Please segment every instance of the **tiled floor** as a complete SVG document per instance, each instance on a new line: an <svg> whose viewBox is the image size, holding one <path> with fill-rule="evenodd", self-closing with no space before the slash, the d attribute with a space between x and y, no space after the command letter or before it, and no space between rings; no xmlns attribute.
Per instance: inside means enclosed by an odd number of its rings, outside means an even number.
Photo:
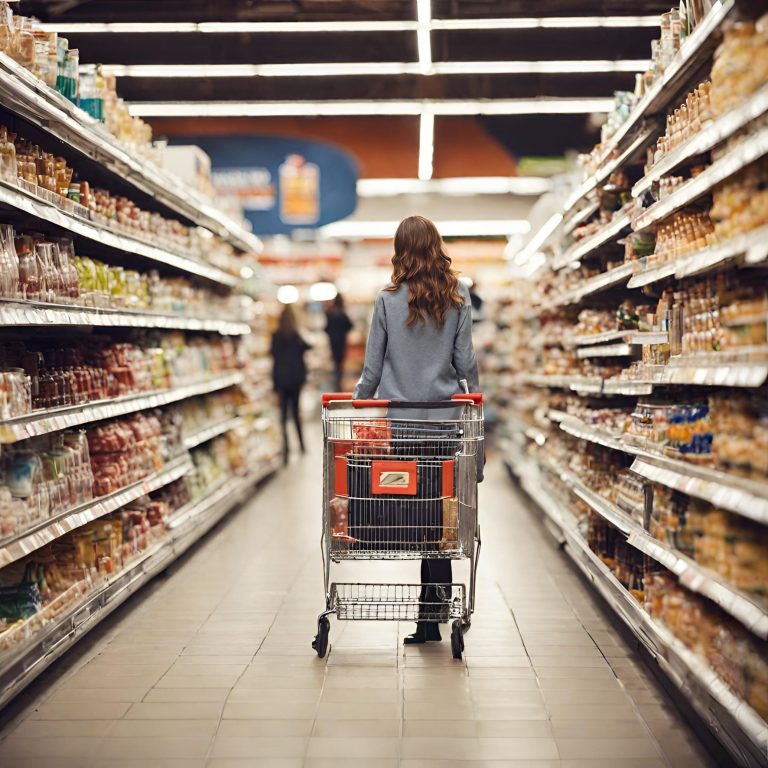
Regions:
<svg viewBox="0 0 768 768"><path fill-rule="evenodd" d="M30 688L28 709L15 712L2 733L0 767L22 768L316 768L354 766L369 768L442 768L480 766L528 768L699 768L711 765L698 742L605 617L591 593L524 506L497 462L491 463L480 501L484 537L477 610L462 663L451 659L449 643L403 648L400 641L413 625L332 621L330 657L320 662L308 647L323 600L319 540L319 461L317 453L291 465L169 575L143 591ZM339 569L339 579L417 580L418 564L353 564Z"/></svg>

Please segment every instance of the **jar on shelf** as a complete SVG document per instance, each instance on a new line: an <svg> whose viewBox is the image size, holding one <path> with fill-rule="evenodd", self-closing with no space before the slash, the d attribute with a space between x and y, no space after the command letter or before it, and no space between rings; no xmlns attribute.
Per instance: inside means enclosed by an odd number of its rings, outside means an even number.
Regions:
<svg viewBox="0 0 768 768"><path fill-rule="evenodd" d="M18 171L16 149L12 140L10 139L8 129L4 126L0 126L0 177L8 181L15 183L18 175Z"/></svg>
<svg viewBox="0 0 768 768"><path fill-rule="evenodd" d="M15 238L15 247L19 262L19 290L21 298L32 301L39 301L41 295L42 271L36 255L33 239L26 234Z"/></svg>
<svg viewBox="0 0 768 768"><path fill-rule="evenodd" d="M10 224L0 224L0 295L5 298L16 298L19 290L19 266L14 241L14 230Z"/></svg>

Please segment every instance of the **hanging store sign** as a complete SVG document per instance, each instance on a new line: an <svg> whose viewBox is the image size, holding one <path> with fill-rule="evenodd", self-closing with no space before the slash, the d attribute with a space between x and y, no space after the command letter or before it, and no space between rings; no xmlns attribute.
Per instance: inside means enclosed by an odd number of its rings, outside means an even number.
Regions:
<svg viewBox="0 0 768 768"><path fill-rule="evenodd" d="M213 185L220 195L239 200L257 235L288 234L299 228L316 228L349 216L356 208L357 166L352 156L337 147L316 141L269 136L184 137L184 142L198 144L211 157Z"/></svg>

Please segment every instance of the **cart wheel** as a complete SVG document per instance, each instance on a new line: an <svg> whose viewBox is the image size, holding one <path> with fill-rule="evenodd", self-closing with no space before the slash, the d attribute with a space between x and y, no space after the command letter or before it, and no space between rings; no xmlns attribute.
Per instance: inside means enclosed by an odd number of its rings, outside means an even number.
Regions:
<svg viewBox="0 0 768 768"><path fill-rule="evenodd" d="M451 645L453 658L458 659L462 659L462 652L464 649L463 634L460 620L455 620L452 625L451 638Z"/></svg>
<svg viewBox="0 0 768 768"><path fill-rule="evenodd" d="M330 627L330 623L327 617L322 617L318 622L318 633L312 643L312 648L316 651L319 658L324 658L327 652L328 646L328 640Z"/></svg>

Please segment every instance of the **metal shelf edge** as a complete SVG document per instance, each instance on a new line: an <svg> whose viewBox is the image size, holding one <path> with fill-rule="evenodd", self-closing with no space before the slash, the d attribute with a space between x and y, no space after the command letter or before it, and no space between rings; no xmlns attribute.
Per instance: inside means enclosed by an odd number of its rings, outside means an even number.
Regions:
<svg viewBox="0 0 768 768"><path fill-rule="evenodd" d="M87 221L65 211L52 203L25 192L22 188L0 179L0 203L7 205L73 233L117 250L146 258L152 261L170 266L185 272L231 288L238 284L238 279L216 267L183 255L150 244L126 234L118 233L95 222Z"/></svg>
<svg viewBox="0 0 768 768"><path fill-rule="evenodd" d="M148 394L144 393L106 402L102 401L91 405L86 404L61 410L45 411L16 419L0 422L0 444L8 444L92 422L120 416L166 405L240 384L244 381L244 373L234 373L189 385Z"/></svg>

